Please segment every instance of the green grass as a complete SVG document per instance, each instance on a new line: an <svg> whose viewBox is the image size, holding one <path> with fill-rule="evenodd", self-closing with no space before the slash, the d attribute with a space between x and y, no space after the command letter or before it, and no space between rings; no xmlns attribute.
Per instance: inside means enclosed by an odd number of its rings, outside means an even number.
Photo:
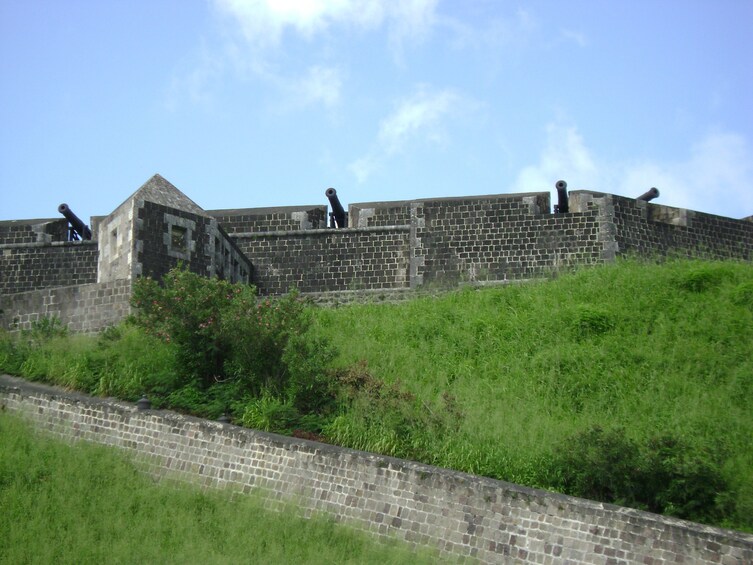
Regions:
<svg viewBox="0 0 753 565"><path fill-rule="evenodd" d="M661 435L681 439L689 452L701 454L720 468L731 489L724 496L735 499L721 523L743 529L753 529L753 343L753 267L749 264L683 261L655 265L630 262L583 270L551 280L482 290L468 289L400 304L357 305L318 311L318 331L339 349L342 366L366 359L370 373L415 393L417 410L442 411L442 395L452 394L461 413L456 429L411 437L416 454L436 464L534 486L557 489L557 469L550 464L568 439L597 427L607 430L621 429L627 438L642 445ZM363 414L351 410L335 427L342 439L366 449L382 440L361 425Z"/></svg>
<svg viewBox="0 0 753 565"><path fill-rule="evenodd" d="M317 432L332 443L377 452L527 485L585 496L590 492L606 492L605 501L621 503L753 532L753 308L753 264L681 260L656 264L631 260L585 269L536 282L483 289L466 289L394 304L353 305L313 310L312 343L330 343L336 350L338 405L317 419ZM0 338L0 370L91 392L136 400L142 391L171 391L174 349L129 325L96 339L73 336L23 336L37 345ZM268 429L282 431L289 404L285 398L254 400L248 421L269 422ZM647 503L634 496L645 476L666 482L666 490ZM705 510L692 509L681 492L698 492L706 501ZM617 495L599 481L601 475L625 491ZM617 469L627 469L631 476L609 477ZM702 492L696 487L706 484L714 493ZM572 449L582 451L583 457L570 457ZM589 450L589 440L600 448Z"/></svg>
<svg viewBox="0 0 753 565"><path fill-rule="evenodd" d="M304 519L295 515L292 509L281 512L266 511L259 496L230 494L218 491L203 491L183 485L156 484L122 453L110 448L81 443L70 445L52 440L33 431L20 418L0 412L0 563L116 564L167 563L292 563L330 564L335 563L431 563L437 561L426 554L416 554L396 542L381 546L367 535L323 517Z"/></svg>

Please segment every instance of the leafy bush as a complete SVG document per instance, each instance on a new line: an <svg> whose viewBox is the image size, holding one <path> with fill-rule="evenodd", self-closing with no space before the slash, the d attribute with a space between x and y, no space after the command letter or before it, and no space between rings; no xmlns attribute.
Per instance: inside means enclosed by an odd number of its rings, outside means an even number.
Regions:
<svg viewBox="0 0 753 565"><path fill-rule="evenodd" d="M149 278L138 279L131 302L138 310L133 319L134 324L174 348L176 380L165 401L167 406L210 417L230 411L236 419L249 420L247 404L253 399L274 398L280 405L289 406L301 415L325 411L330 408L333 401L332 380L327 368L335 353L333 348L310 334L311 316L306 303L295 291L277 299L257 299L253 287L229 283L216 278L208 279L179 267L165 276L161 285ZM277 427L273 417L265 429L284 430L290 426Z"/></svg>
<svg viewBox="0 0 753 565"><path fill-rule="evenodd" d="M670 435L651 438L642 446L627 437L624 429L616 428L608 431L596 426L573 436L558 450L554 460L555 473L559 475L562 489L569 494L601 501L629 506L697 521L715 521L726 513L723 508L729 488L723 477L719 463L708 454L693 450L683 441Z"/></svg>
<svg viewBox="0 0 753 565"><path fill-rule="evenodd" d="M225 378L225 362L231 348L232 337L228 331L227 318L247 314L255 301L253 288L242 285L235 285L217 278L205 278L179 267L170 271L163 279L161 285L155 280L147 277L139 279L135 282L131 303L138 309L133 321L140 327L168 343L175 343L178 364L177 368L187 380L199 379L204 388Z"/></svg>

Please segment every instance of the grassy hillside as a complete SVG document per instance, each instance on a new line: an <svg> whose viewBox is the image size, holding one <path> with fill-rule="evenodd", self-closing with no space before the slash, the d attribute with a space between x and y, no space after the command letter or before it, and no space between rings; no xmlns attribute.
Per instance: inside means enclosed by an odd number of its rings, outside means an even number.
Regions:
<svg viewBox="0 0 753 565"><path fill-rule="evenodd" d="M337 347L341 365L366 359L368 371L415 394L417 411L447 414L447 425L435 429L420 422L403 438L398 426L375 424L368 409L346 413L329 431L340 441L366 449L385 446L385 432L400 440L390 445L398 455L417 455L434 463L516 482L567 491L578 477L563 476L562 464L574 459L595 458L591 474L607 474L632 450L638 450L634 460L648 472L669 474L675 490L684 488L682 480L718 480L702 476L712 468L718 470L729 489L717 503L725 506L728 523L747 528L753 527L753 315L753 265L681 261L658 265L628 262L581 271L552 280L481 290L470 290L393 305L360 305L318 311L318 331ZM596 445L602 447L602 455L588 452Z"/></svg>
<svg viewBox="0 0 753 565"><path fill-rule="evenodd" d="M152 283L148 303L159 304L149 325L124 325L97 338L62 335L51 321L20 337L0 334L0 370L89 392L136 400L145 390L156 405L215 418L227 409L238 423L284 433L301 433L340 445L401 457L519 483L753 532L753 288L753 264L680 260L659 264L628 261L561 274L548 280L484 289L469 289L393 304L352 305L329 309L307 307L295 296L256 305L245 289L235 289L179 274L166 299ZM224 370L221 380L186 368L199 368L210 352L213 367Z"/></svg>
<svg viewBox="0 0 753 565"><path fill-rule="evenodd" d="M228 493L205 491L177 485L157 485L140 473L131 461L114 449L87 444L69 445L35 434L19 419L0 412L0 563L56 563L63 564L134 563L307 563L327 565L334 563L435 563L436 558L414 553L401 545L379 546L368 536L322 517L306 520L295 516L292 511L278 513L264 510L260 499L249 496L231 498Z"/></svg>

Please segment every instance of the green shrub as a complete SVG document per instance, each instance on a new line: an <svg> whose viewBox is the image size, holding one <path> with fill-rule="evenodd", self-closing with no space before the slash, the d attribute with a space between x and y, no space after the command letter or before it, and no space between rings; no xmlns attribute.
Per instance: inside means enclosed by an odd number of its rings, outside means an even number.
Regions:
<svg viewBox="0 0 753 565"><path fill-rule="evenodd" d="M692 268L681 273L677 279L677 284L681 289L692 292L701 293L717 287L727 278L731 276L731 271L726 264L718 263L692 263Z"/></svg>
<svg viewBox="0 0 753 565"><path fill-rule="evenodd" d="M557 451L554 461L554 474L559 476L560 485L565 492L576 496L643 509L697 521L714 521L730 511L722 506L730 503L730 497L725 495L730 489L723 476L719 462L707 453L698 452L676 437L665 435L651 438L644 444L639 444L627 437L624 429L618 428L606 430L596 426L570 437Z"/></svg>
<svg viewBox="0 0 753 565"><path fill-rule="evenodd" d="M287 369L287 379L285 394L287 400L303 414L320 413L330 413L334 408L337 392L337 383L330 368L335 352L334 348L321 337L315 337L308 334L294 334L290 339L281 358Z"/></svg>
<svg viewBox="0 0 753 565"><path fill-rule="evenodd" d="M637 445L625 435L625 431L619 428L605 431L601 427L595 426L570 438L557 452L554 465L561 480L563 489L569 494L590 499L626 505L635 504L640 468L640 452Z"/></svg>
<svg viewBox="0 0 753 565"><path fill-rule="evenodd" d="M248 402L241 420L244 426L265 431L271 431L279 433L290 434L297 428L300 418L300 414L293 405L269 393L265 392L259 397Z"/></svg>
<svg viewBox="0 0 753 565"><path fill-rule="evenodd" d="M339 444L359 449L410 459L437 462L438 446L445 443L448 433L457 431L463 416L453 396L446 393L442 395L437 405L431 406L408 391L398 382L388 383L370 373L364 361L338 371L335 376L339 385L340 397L340 413L323 430L324 435Z"/></svg>
<svg viewBox="0 0 753 565"><path fill-rule="evenodd" d="M235 285L217 278L204 278L181 267L170 271L163 279L161 284L150 278L140 278L135 282L131 303L138 310L133 320L139 327L169 343L174 343L176 348L177 368L183 378L188 381L198 379L205 388L217 381L225 378L225 362L230 351L232 338L225 318L246 315L255 302L254 289L243 285Z"/></svg>
<svg viewBox="0 0 753 565"><path fill-rule="evenodd" d="M641 478L641 488L637 499L646 505L648 510L691 520L709 522L715 521L730 510L722 508L725 502L725 493L729 493L730 488L723 476L719 459L701 450L694 449L685 442L669 434L649 439L644 449Z"/></svg>
<svg viewBox="0 0 753 565"><path fill-rule="evenodd" d="M303 415L330 410L335 398L328 366L336 352L321 339L312 337L310 307L295 291L276 299L257 299L252 287L201 277L184 269L176 269L165 275L162 286L152 279L139 279L135 286L132 303L139 310L132 320L136 325L171 347L175 353L174 369L176 376L165 398L165 406L209 417L230 412L235 418L247 420L244 408L251 398L269 397ZM273 420L264 424L265 428L280 431L289 427L286 422L279 425Z"/></svg>

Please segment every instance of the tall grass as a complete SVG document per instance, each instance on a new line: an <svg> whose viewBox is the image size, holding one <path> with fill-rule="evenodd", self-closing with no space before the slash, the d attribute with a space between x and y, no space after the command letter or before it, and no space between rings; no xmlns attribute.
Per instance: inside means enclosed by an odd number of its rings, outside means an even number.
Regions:
<svg viewBox="0 0 753 565"><path fill-rule="evenodd" d="M660 435L681 439L686 450L699 454L721 468L735 503L724 524L745 529L753 528L753 364L753 268L750 264L680 261L657 265L628 262L584 270L549 281L480 290L467 289L441 296L392 305L356 305L318 312L318 331L338 348L342 366L366 359L370 372L417 395L417 410L442 410L442 395L452 395L462 416L455 432L413 438L436 464L544 488L557 488L559 468L551 466L559 450L571 437L595 428L620 431L630 440L645 446ZM364 412L350 411L333 426L342 441L366 448L380 441L380 432L363 426Z"/></svg>
<svg viewBox="0 0 753 565"><path fill-rule="evenodd" d="M629 261L581 270L538 282L483 289L467 289L395 304L371 304L312 310L311 344L329 344L337 353L333 387L338 402L325 413L309 415L318 436L333 443L378 452L528 485L585 496L614 490L598 482L618 468L632 469L633 475L616 480L626 492L605 499L753 532L753 285L753 264L686 260L657 264ZM0 338L0 370L99 393L134 399L144 390L169 392L174 377L175 349L126 325L95 340L69 336L40 338L35 348ZM241 419L250 425L288 433L302 425L285 398L253 398ZM693 509L681 492L706 484L710 492L699 493L707 502L704 510ZM666 483L662 492L637 495L638 485L649 478ZM618 467L609 463L609 453L620 458ZM573 449L584 457L569 457ZM299 356L305 361L311 347Z"/></svg>
<svg viewBox="0 0 753 565"><path fill-rule="evenodd" d="M0 415L0 563L118 564L165 563L321 563L431 563L437 560L426 553L413 553L400 544L378 545L367 535L323 517L306 520L295 515L291 509L280 513L265 510L258 496L230 496L224 492L198 490L187 486L155 484L121 453L109 448L87 444L67 445L34 433L23 421L6 413Z"/></svg>

